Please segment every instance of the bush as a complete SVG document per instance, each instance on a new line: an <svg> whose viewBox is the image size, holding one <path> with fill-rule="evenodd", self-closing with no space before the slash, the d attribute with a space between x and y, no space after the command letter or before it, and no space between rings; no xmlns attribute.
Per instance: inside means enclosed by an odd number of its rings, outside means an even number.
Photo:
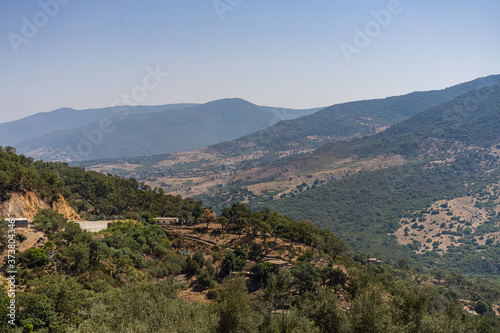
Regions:
<svg viewBox="0 0 500 333"><path fill-rule="evenodd" d="M261 263L256 264L250 268L250 272L254 273L253 278L253 279L256 283L261 284L265 284L268 277L271 273L276 272L275 268L274 267L271 263L267 262L263 262Z"/></svg>
<svg viewBox="0 0 500 333"><path fill-rule="evenodd" d="M247 252L242 249L238 246L235 249L234 254L239 257L243 259L247 259L248 257L248 256Z"/></svg>
<svg viewBox="0 0 500 333"><path fill-rule="evenodd" d="M53 250L55 247L55 246L54 242L49 240L44 243L44 248L49 251Z"/></svg>
<svg viewBox="0 0 500 333"><path fill-rule="evenodd" d="M27 238L28 237L23 234L19 233L16 234L16 239L20 242L22 242L26 240Z"/></svg>
<svg viewBox="0 0 500 333"><path fill-rule="evenodd" d="M49 258L44 250L40 248L33 248L24 252L23 257L22 255L22 260L25 265L30 268L37 267L41 267L46 265L50 262L50 258Z"/></svg>
<svg viewBox="0 0 500 333"><path fill-rule="evenodd" d="M246 259L241 258L237 256L231 252L230 252L225 255L225 257L221 264L221 270L224 274L228 274L233 271L241 271L242 269L246 264Z"/></svg>
<svg viewBox="0 0 500 333"><path fill-rule="evenodd" d="M205 259L203 255L200 251L198 251L193 254L193 258L192 259L198 263L199 267L203 267L204 263L205 263Z"/></svg>
<svg viewBox="0 0 500 333"><path fill-rule="evenodd" d="M202 286L204 287L213 288L214 286L214 282L212 277L209 272L205 269L201 269L198 274L197 277L197 283Z"/></svg>
<svg viewBox="0 0 500 333"><path fill-rule="evenodd" d="M192 275L196 273L200 267L197 261L192 259L189 255L186 259L186 271L187 273Z"/></svg>
<svg viewBox="0 0 500 333"><path fill-rule="evenodd" d="M476 303L475 310L477 313L481 315L489 311L490 311L491 307L489 304L482 300L481 300Z"/></svg>

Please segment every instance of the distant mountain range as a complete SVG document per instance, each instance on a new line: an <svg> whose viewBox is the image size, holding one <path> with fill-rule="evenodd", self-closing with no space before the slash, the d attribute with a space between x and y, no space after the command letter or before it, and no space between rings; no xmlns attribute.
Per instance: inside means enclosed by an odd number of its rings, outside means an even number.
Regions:
<svg viewBox="0 0 500 333"><path fill-rule="evenodd" d="M43 135L56 131L63 131L97 123L103 119L116 119L123 118L124 115L144 114L162 111L181 109L194 106L198 104L169 104L171 105L151 106L137 106L131 107L123 106L94 109L77 110L69 108L63 108L48 112L39 113L17 120L0 124L0 145L7 146L17 146L26 140L34 139Z"/></svg>
<svg viewBox="0 0 500 333"><path fill-rule="evenodd" d="M162 187L169 193L185 196L195 196L211 201L216 206L228 200L248 200L253 197L274 199L299 189L303 183L326 182L343 176L351 168L373 168L374 164L368 161L355 167L351 164L339 165L328 154L320 155L328 147L344 140L349 140L354 144L358 142L356 138L372 135L425 110L439 105L470 91L476 92L500 81L500 75L494 75L464 83L438 91L416 92L405 95L372 100L346 103L332 106L306 116L291 120L283 120L272 126L240 138L188 152L142 157L86 161L80 165L104 172L109 172L127 177L133 177L150 181L153 186ZM397 165L403 162L395 158L379 162L387 166ZM465 114L457 115L449 114L449 118L466 116Z"/></svg>
<svg viewBox="0 0 500 333"><path fill-rule="evenodd" d="M271 153L289 151L290 153L318 148L327 142L355 138L373 134L402 121L422 111L445 102L465 93L500 81L500 75L493 75L439 90L422 92L415 92L404 95L379 99L358 101L334 105L312 114L292 120L284 120L272 126L229 142L225 142L212 146L211 149L222 155L234 155L241 154L243 145L245 152L254 151L267 151Z"/></svg>
<svg viewBox="0 0 500 333"><path fill-rule="evenodd" d="M0 124L0 145L15 147L19 153L41 159L55 161L66 161L169 153L200 148L204 146L230 140L270 126L283 119L292 119L315 112L320 108L300 110L266 107L259 106L240 99L225 99L200 105L192 104L179 104L155 106L122 107L87 110L60 109L47 113L41 113L12 122Z"/></svg>

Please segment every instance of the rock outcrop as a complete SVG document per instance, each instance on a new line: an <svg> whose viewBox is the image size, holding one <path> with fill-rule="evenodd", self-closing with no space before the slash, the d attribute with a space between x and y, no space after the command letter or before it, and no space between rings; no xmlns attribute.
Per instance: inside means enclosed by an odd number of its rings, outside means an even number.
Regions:
<svg viewBox="0 0 500 333"><path fill-rule="evenodd" d="M52 209L64 215L68 220L82 220L75 210L67 203L62 195L60 195L58 200L53 202L51 205L42 200L41 196L37 193L33 191L30 191L26 193L13 193L10 198L10 199L0 204L0 215L5 218L24 217L32 220L40 209Z"/></svg>

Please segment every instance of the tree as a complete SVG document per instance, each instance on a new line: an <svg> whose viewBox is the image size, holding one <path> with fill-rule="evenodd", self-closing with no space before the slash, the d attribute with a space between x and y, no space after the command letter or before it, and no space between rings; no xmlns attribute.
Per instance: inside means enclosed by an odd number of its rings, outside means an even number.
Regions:
<svg viewBox="0 0 500 333"><path fill-rule="evenodd" d="M50 299L44 294L26 293L19 293L19 304L23 304L23 308L19 310L19 321L21 325L31 324L37 330L50 327L55 329L59 327L65 327L65 320L57 315L54 301Z"/></svg>
<svg viewBox="0 0 500 333"><path fill-rule="evenodd" d="M229 222L229 220L224 216L220 216L217 220L217 221L221 226L221 231L223 232L226 227L228 226Z"/></svg>
<svg viewBox="0 0 500 333"><path fill-rule="evenodd" d="M214 212L210 209L208 208L204 210L202 215L201 216L201 221L207 224L207 229L209 228L209 224L212 223L216 222L217 218L215 212Z"/></svg>
<svg viewBox="0 0 500 333"><path fill-rule="evenodd" d="M244 259L238 256L231 252L227 252L221 264L221 272L225 274L228 274L233 271L241 271L242 269L246 264L246 259Z"/></svg>
<svg viewBox="0 0 500 333"><path fill-rule="evenodd" d="M317 298L311 302L304 301L303 305L305 314L315 322L322 332L347 332L348 324L345 312L341 309L339 300L336 294L328 290L322 289L318 293Z"/></svg>
<svg viewBox="0 0 500 333"><path fill-rule="evenodd" d="M89 265L92 269L96 267L100 264L100 260L110 255L109 250L109 249L106 244L101 241L97 239L93 239L89 242L88 246L89 252Z"/></svg>
<svg viewBox="0 0 500 333"><path fill-rule="evenodd" d="M70 259L71 263L71 268L76 271L83 272L87 270L90 265L89 256L89 248L87 244L81 243L75 243L70 245L67 249L67 254Z"/></svg>
<svg viewBox="0 0 500 333"><path fill-rule="evenodd" d="M349 317L353 332L374 333L383 333L392 331L390 307L384 299L384 296L380 290L376 288L366 289L359 294L354 300L349 313Z"/></svg>
<svg viewBox="0 0 500 333"><path fill-rule="evenodd" d="M393 321L400 326L405 327L406 331L411 332L421 332L424 318L428 308L429 296L425 293L421 291L417 293L407 289L400 289L392 301L393 317Z"/></svg>
<svg viewBox="0 0 500 333"><path fill-rule="evenodd" d="M217 328L217 332L224 333L249 332L253 331L252 328L256 326L253 318L244 278L239 277L233 280L226 280L222 287L221 301L218 305L219 322Z"/></svg>
<svg viewBox="0 0 500 333"><path fill-rule="evenodd" d="M207 269L200 269L197 275L197 283L202 286L204 287L213 288L215 284L211 275L208 271Z"/></svg>
<svg viewBox="0 0 500 333"><path fill-rule="evenodd" d="M250 222L250 217L252 213L250 209L246 205L239 203L234 203L231 208L223 207L221 215L225 217L229 220L229 224L230 223L241 229L247 226Z"/></svg>
<svg viewBox="0 0 500 333"><path fill-rule="evenodd" d="M192 259L198 263L199 267L203 267L204 263L205 263L205 259L203 255L200 251L198 251L194 253Z"/></svg>
<svg viewBox="0 0 500 333"><path fill-rule="evenodd" d="M41 267L47 265L50 261L50 259L44 250L40 248L31 248L24 252L22 256L22 260L26 265L28 268Z"/></svg>
<svg viewBox="0 0 500 333"><path fill-rule="evenodd" d="M437 280L439 284L446 276L446 272L444 270L438 268L433 271L434 278L435 277Z"/></svg>
<svg viewBox="0 0 500 333"><path fill-rule="evenodd" d="M318 269L310 263L306 262L302 262L292 268L291 271L295 279L295 284L299 288L303 290L312 292L317 289L317 282L319 281L320 277Z"/></svg>
<svg viewBox="0 0 500 333"><path fill-rule="evenodd" d="M277 271L275 267L269 262L261 262L263 263L258 263L251 267L250 272L254 273L253 278L253 279L257 284L261 285L265 285L268 277L271 273L276 273Z"/></svg>
<svg viewBox="0 0 500 333"><path fill-rule="evenodd" d="M482 300L480 300L476 303L475 310L476 312L481 315L489 311L490 311L491 307L489 304Z"/></svg>
<svg viewBox="0 0 500 333"><path fill-rule="evenodd" d="M204 212L203 206L203 202L201 201L196 201L193 206L192 210L192 214L195 223L197 222L198 218L200 218Z"/></svg>
<svg viewBox="0 0 500 333"><path fill-rule="evenodd" d="M179 332L200 333L215 332L218 321L217 311L214 306L198 303L191 304L177 298L177 288L168 279L157 283L136 283L125 286L118 292L110 293L93 304L88 313L89 318L79 325L77 331L81 333L135 332Z"/></svg>
<svg viewBox="0 0 500 333"><path fill-rule="evenodd" d="M55 248L55 244L54 242L49 240L44 243L44 247L47 251L51 251Z"/></svg>
<svg viewBox="0 0 500 333"><path fill-rule="evenodd" d="M49 209L44 209L39 211L33 220L33 222L36 226L46 230L55 232L64 227L67 221L63 214L57 213L56 211Z"/></svg>
<svg viewBox="0 0 500 333"><path fill-rule="evenodd" d="M66 226L65 230L63 234L63 238L66 240L68 245L70 245L82 232L82 230L79 224L72 221L66 224Z"/></svg>
<svg viewBox="0 0 500 333"><path fill-rule="evenodd" d="M293 277L290 270L279 270L278 273L272 273L268 276L267 280L267 284L265 288L259 293L259 299L262 304L262 308L266 310L264 311L269 314L272 310L279 309L283 309L288 308L290 304L291 290L293 283Z"/></svg>
<svg viewBox="0 0 500 333"><path fill-rule="evenodd" d="M338 285L341 288L345 287L346 284L348 280L348 276L339 268L327 267L321 270L321 277L323 285L336 288L336 290Z"/></svg>

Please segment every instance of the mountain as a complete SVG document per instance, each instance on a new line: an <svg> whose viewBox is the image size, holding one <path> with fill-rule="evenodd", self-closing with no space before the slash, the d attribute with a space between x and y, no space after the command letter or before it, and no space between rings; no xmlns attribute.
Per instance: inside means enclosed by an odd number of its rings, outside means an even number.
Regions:
<svg viewBox="0 0 500 333"><path fill-rule="evenodd" d="M181 109L198 105L196 104L169 104L171 105L149 106L132 106L134 107L122 106L94 109L76 110L69 108L62 108L49 112L39 113L17 120L0 124L0 144L4 146L17 146L26 140L33 139L51 132L55 129L60 130L67 130L87 125L98 122L106 118L113 119L122 117L126 114L143 114L161 111Z"/></svg>
<svg viewBox="0 0 500 333"><path fill-rule="evenodd" d="M374 134L421 111L440 104L469 91L480 94L483 89L500 80L500 75L493 75L437 91L417 92L402 96L340 104L297 119L280 121L275 125L232 141L224 142L197 150L172 154L120 159L88 161L79 165L103 172L109 172L123 176L146 180L153 186L162 187L169 193L198 197L209 201L215 208L231 201L241 200L245 202L261 202L304 190L318 184L341 178L346 174L381 167L397 166L404 162L399 156L386 157L382 154L376 158L371 157L364 160L339 162L330 158L328 154L322 155L320 147L347 139L356 144L356 138ZM456 117L449 113L448 118Z"/></svg>
<svg viewBox="0 0 500 333"><path fill-rule="evenodd" d="M330 160L339 162L347 160L352 164L364 160L373 160L380 156L399 158L403 165L355 171L336 181L315 187L302 193L291 193L289 197L262 203L296 219L308 218L321 227L327 227L343 238L357 251L379 254L386 258L406 257L425 265L432 265L438 263L444 267L469 275L487 274L493 276L500 276L500 199L500 83L478 90L472 91L440 105L429 109L395 125L383 132L366 138L327 144L311 155L311 160Z"/></svg>
<svg viewBox="0 0 500 333"><path fill-rule="evenodd" d="M327 142L354 138L373 134L402 121L422 111L452 99L469 91L474 90L500 82L500 75L493 75L450 87L445 89L425 92L414 92L406 95L370 100L358 101L334 105L313 114L292 120L279 122L275 125L235 140L214 145L210 148L222 155L241 154L242 147L244 152L253 151L268 151L272 152L295 151L305 151L318 148Z"/></svg>
<svg viewBox="0 0 500 333"><path fill-rule="evenodd" d="M58 129L29 139L15 145L19 152L29 156L50 160L82 160L86 159L146 155L190 150L238 137L269 126L284 118L287 119L297 117L317 111L317 109L301 110L284 109L258 106L241 99L226 99L193 106L186 105L180 110L174 106L142 108L129 113L124 113L125 108L100 110L100 118L96 123L95 119L99 112L94 111L87 117L83 111L76 112L82 117L75 117L73 112L66 110L60 110L46 117L38 133L47 130L47 124L61 112L67 120L54 123L51 129ZM94 122L76 126L78 122L84 123L91 120ZM31 125L34 120L19 123ZM111 112L114 117L109 117Z"/></svg>

